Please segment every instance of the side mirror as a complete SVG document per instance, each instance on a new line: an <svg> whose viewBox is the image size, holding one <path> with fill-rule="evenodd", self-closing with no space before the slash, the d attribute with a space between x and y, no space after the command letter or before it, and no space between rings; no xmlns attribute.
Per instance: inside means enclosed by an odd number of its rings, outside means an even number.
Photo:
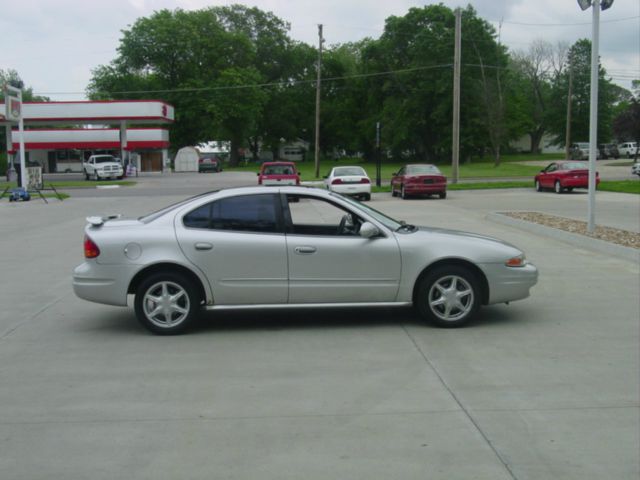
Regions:
<svg viewBox="0 0 640 480"><path fill-rule="evenodd" d="M259 176L260 176L260 175L259 171L256 175Z"/></svg>
<svg viewBox="0 0 640 480"><path fill-rule="evenodd" d="M397 172L393 172L395 173L392 173L392 176L397 176Z"/></svg>
<svg viewBox="0 0 640 480"><path fill-rule="evenodd" d="M376 226L369 222L364 222L361 226L359 232L360 236L368 239L373 238L380 235L380 230Z"/></svg>

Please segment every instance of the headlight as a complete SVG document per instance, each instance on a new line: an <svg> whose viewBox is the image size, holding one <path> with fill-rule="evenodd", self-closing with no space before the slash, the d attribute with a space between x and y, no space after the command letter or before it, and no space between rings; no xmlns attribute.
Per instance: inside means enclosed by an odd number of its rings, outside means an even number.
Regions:
<svg viewBox="0 0 640 480"><path fill-rule="evenodd" d="M508 259L505 263L506 266L511 267L522 267L526 265L527 263L526 259L524 254L521 254L521 255L514 257Z"/></svg>

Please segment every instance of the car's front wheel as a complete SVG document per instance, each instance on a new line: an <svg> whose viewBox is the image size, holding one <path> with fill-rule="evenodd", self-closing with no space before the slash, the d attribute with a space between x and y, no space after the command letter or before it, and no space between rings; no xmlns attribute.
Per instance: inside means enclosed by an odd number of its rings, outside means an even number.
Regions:
<svg viewBox="0 0 640 480"><path fill-rule="evenodd" d="M421 280L417 290L415 302L418 309L423 317L439 326L449 328L460 327L469 321L480 307L480 286L476 277L469 269L456 265L438 267L430 272Z"/></svg>
<svg viewBox="0 0 640 480"><path fill-rule="evenodd" d="M542 190L541 184L540 184L539 180L536 180L535 183L535 189L537 192L541 192Z"/></svg>
<svg viewBox="0 0 640 480"><path fill-rule="evenodd" d="M141 282L135 294L135 311L138 321L146 328L154 333L162 335L173 335L181 333L196 319L199 310L200 302L196 288L191 280L179 273L158 273L149 276Z"/></svg>
<svg viewBox="0 0 640 480"><path fill-rule="evenodd" d="M404 184L401 185L400 197L403 199L407 199L408 197L408 195L406 193Z"/></svg>

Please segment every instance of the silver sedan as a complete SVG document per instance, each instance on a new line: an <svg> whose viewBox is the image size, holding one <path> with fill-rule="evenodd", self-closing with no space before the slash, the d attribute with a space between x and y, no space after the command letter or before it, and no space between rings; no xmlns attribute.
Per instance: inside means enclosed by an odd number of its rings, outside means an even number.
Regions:
<svg viewBox="0 0 640 480"><path fill-rule="evenodd" d="M85 261L73 271L73 288L78 297L98 303L126 306L131 294L137 318L147 329L159 334L180 334L196 319L200 310L325 307L346 306L415 306L424 318L442 327L458 327L468 322L482 305L508 302L528 297L530 289L537 282L538 272L519 249L502 241L469 233L410 225L393 219L362 203L326 190L292 186L278 188L254 187L221 190L192 198L137 219L125 219L117 215L106 217L89 217L84 240Z"/></svg>

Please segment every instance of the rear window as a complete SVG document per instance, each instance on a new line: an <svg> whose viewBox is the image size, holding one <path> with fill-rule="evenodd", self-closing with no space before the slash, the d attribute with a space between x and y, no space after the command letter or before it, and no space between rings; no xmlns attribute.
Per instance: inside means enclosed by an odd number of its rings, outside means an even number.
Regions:
<svg viewBox="0 0 640 480"><path fill-rule="evenodd" d="M296 175L295 167L290 165L270 165L263 168L263 175Z"/></svg>
<svg viewBox="0 0 640 480"><path fill-rule="evenodd" d="M441 171L434 165L412 165L407 167L407 174L415 175L418 174L441 174Z"/></svg>
<svg viewBox="0 0 640 480"><path fill-rule="evenodd" d="M563 164L561 168L564 170L580 170L587 169L589 168L587 163L583 162L574 162L570 163L567 163Z"/></svg>
<svg viewBox="0 0 640 480"><path fill-rule="evenodd" d="M336 168L334 171L334 176L338 177L355 175L358 176L366 176L366 172L360 167L344 167L340 168Z"/></svg>

